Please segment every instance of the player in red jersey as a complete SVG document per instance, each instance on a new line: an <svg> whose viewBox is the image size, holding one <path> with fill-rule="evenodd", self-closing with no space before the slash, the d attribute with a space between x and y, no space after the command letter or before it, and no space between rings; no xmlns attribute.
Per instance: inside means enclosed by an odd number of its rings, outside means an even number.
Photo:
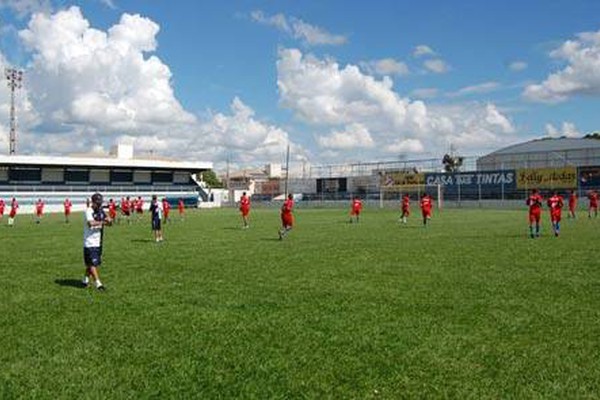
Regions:
<svg viewBox="0 0 600 400"><path fill-rule="evenodd" d="M293 228L294 220L293 213L292 213L294 205L293 194L288 194L287 198L284 202L281 208L281 215L282 227L279 231L279 241L286 237L289 231Z"/></svg>
<svg viewBox="0 0 600 400"><path fill-rule="evenodd" d="M571 190L569 196L569 205L568 203L569 209L569 215L568 213L569 218L571 218L575 219L576 217L575 210L576 212L578 198L577 197L575 190Z"/></svg>
<svg viewBox="0 0 600 400"><path fill-rule="evenodd" d="M69 223L70 214L71 214L72 203L69 198L66 198L63 203L65 220L65 223Z"/></svg>
<svg viewBox="0 0 600 400"><path fill-rule="evenodd" d="M557 238L560 233L560 225L562 209L564 204L563 197L559 195L557 191L554 191L553 195L548 199L547 204L549 208L550 212L551 221L554 233Z"/></svg>
<svg viewBox="0 0 600 400"><path fill-rule="evenodd" d="M142 215L144 211L143 209L144 201L141 196L138 196L137 202L135 206L135 210L137 214Z"/></svg>
<svg viewBox="0 0 600 400"><path fill-rule="evenodd" d="M40 223L43 216L44 207L45 205L42 199L40 197L35 204L36 221L36 225Z"/></svg>
<svg viewBox="0 0 600 400"><path fill-rule="evenodd" d="M130 220L131 208L131 204L130 199L131 198L127 197L121 200L121 211L128 224L132 223L131 222Z"/></svg>
<svg viewBox="0 0 600 400"><path fill-rule="evenodd" d="M181 221L182 220L184 219L184 211L185 207L183 198L180 198L178 202L178 210Z"/></svg>
<svg viewBox="0 0 600 400"><path fill-rule="evenodd" d="M166 198L163 198L162 201L163 211L164 221L165 225L169 220L169 216L170 208L171 208L170 204Z"/></svg>
<svg viewBox="0 0 600 400"><path fill-rule="evenodd" d="M0 199L0 222L2 221L5 210L5 202L1 197Z"/></svg>
<svg viewBox="0 0 600 400"><path fill-rule="evenodd" d="M588 194L589 205L588 212L588 217L591 218L593 213L595 218L598 216L598 204L599 196L597 191L593 190L591 190Z"/></svg>
<svg viewBox="0 0 600 400"><path fill-rule="evenodd" d="M402 213L401 218L402 223L405 224L407 223L407 219L410 214L410 197L408 194L404 194L402 198L401 209Z"/></svg>
<svg viewBox="0 0 600 400"><path fill-rule="evenodd" d="M243 227L244 229L249 228L249 223L250 203L250 199L246 194L246 192L243 192L239 202L239 209L242 217L243 223Z"/></svg>
<svg viewBox="0 0 600 400"><path fill-rule="evenodd" d="M9 214L8 222L8 226L13 226L15 217L16 217L17 211L19 207L18 203L15 198L12 198L11 203L11 208Z"/></svg>
<svg viewBox="0 0 600 400"><path fill-rule="evenodd" d="M350 218L349 222L352 223L355 221L357 224L359 221L359 217L362 210L363 206L362 202L358 196L355 196L352 201L351 206L350 214Z"/></svg>
<svg viewBox="0 0 600 400"><path fill-rule="evenodd" d="M423 225L426 226L429 219L430 221L432 214L433 201L432 197L425 193L422 196L420 203L420 207L422 212L423 220Z"/></svg>
<svg viewBox="0 0 600 400"><path fill-rule="evenodd" d="M115 201L111 198L110 200L109 198L108 209L108 215L110 219L114 222L116 222L117 214L117 205Z"/></svg>
<svg viewBox="0 0 600 400"><path fill-rule="evenodd" d="M526 205L529 206L529 222L530 238L540 237L540 226L541 214L543 199L538 190L536 189L532 189L531 193L526 201ZM535 233L534 230L534 222L535 224Z"/></svg>

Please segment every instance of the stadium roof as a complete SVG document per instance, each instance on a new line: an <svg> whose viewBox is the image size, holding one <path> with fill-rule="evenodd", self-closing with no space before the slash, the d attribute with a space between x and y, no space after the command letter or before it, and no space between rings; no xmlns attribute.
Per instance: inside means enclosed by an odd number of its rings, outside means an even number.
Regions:
<svg viewBox="0 0 600 400"><path fill-rule="evenodd" d="M524 153L551 152L573 150L600 149L600 140L596 139L576 138L544 138L509 146L486 155L485 157L498 155Z"/></svg>
<svg viewBox="0 0 600 400"><path fill-rule="evenodd" d="M0 155L0 165L3 166L17 165L22 166L40 166L75 167L100 167L164 169L194 171L205 170L214 168L212 162L171 161L147 159L126 159L114 157L55 157L51 156L7 155Z"/></svg>

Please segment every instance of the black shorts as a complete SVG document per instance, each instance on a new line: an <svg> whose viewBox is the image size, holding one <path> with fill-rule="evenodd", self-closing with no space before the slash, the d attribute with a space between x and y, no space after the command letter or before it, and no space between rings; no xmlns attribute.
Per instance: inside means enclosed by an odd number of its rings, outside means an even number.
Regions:
<svg viewBox="0 0 600 400"><path fill-rule="evenodd" d="M161 220L158 218L153 218L152 221L152 230L156 231L161 229Z"/></svg>
<svg viewBox="0 0 600 400"><path fill-rule="evenodd" d="M92 247L90 248L84 248L84 262L86 266L90 266L99 267L101 264L102 248L100 247Z"/></svg>

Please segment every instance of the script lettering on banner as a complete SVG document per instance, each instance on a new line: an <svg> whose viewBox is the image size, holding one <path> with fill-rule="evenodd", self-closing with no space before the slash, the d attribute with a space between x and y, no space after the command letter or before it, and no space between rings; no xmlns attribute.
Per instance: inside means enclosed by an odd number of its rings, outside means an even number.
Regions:
<svg viewBox="0 0 600 400"><path fill-rule="evenodd" d="M533 188L544 189L567 189L577 187L577 171L576 167L564 167L560 168L550 168L528 169L521 169L517 170L517 189L529 189Z"/></svg>
<svg viewBox="0 0 600 400"><path fill-rule="evenodd" d="M393 189L398 187L415 186L424 185L425 179L425 175L421 173L410 171L380 171L380 184L382 188L387 189Z"/></svg>

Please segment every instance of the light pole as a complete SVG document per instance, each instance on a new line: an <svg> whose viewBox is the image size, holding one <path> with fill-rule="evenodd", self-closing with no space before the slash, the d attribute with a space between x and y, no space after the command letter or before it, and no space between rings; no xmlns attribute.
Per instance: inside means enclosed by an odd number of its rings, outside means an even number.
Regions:
<svg viewBox="0 0 600 400"><path fill-rule="evenodd" d="M7 84L11 92L10 120L10 127L9 150L9 155L14 155L16 152L16 123L15 100L15 90L22 88L23 72L24 71L13 68L5 68L5 76L7 80Z"/></svg>

